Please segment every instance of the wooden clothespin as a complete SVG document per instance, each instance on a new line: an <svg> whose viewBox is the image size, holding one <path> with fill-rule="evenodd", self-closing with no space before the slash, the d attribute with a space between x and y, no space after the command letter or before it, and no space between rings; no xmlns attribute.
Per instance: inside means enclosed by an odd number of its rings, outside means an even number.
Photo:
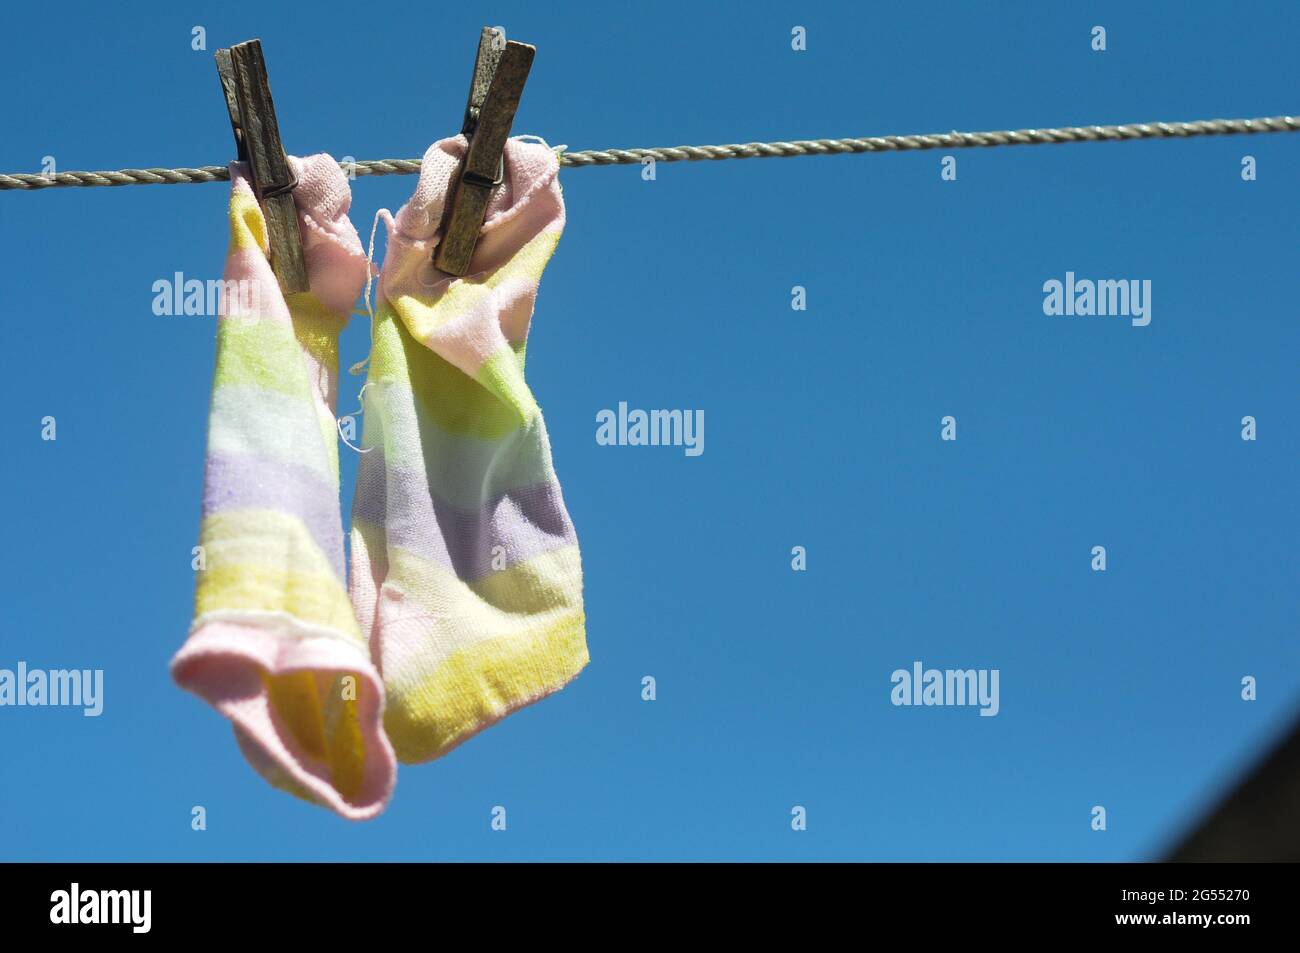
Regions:
<svg viewBox="0 0 1300 953"><path fill-rule="evenodd" d="M514 41L501 43L501 33L486 26L481 33L462 130L468 141L467 153L451 185L441 227L442 237L433 257L434 266L447 273L463 277L468 271L492 190L504 178L503 152L536 51L534 46Z"/></svg>
<svg viewBox="0 0 1300 953"><path fill-rule="evenodd" d="M248 163L252 187L263 208L267 224L272 268L283 291L287 294L309 291L309 285L292 191L297 183L283 150L260 41L255 39L216 51L215 56L240 160Z"/></svg>

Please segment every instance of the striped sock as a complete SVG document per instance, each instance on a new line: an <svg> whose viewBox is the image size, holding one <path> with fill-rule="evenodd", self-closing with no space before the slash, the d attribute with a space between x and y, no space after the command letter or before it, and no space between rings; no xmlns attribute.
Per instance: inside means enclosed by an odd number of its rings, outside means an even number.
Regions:
<svg viewBox="0 0 1300 953"><path fill-rule="evenodd" d="M284 298L267 261L266 223L240 164L232 164L231 241L225 273L227 295L218 324L217 364L210 411L201 539L206 565L198 574L195 615L188 640L173 662L174 679L230 717L245 757L274 784L356 820L379 813L390 797L396 773L393 752L381 729L383 689L346 592L335 416L339 334L367 277L368 264L347 214L350 197L347 181L334 160L322 155L293 161L298 175L297 202L311 291Z"/></svg>
<svg viewBox="0 0 1300 953"><path fill-rule="evenodd" d="M433 269L430 258L448 186L465 144L460 137L437 143L426 153L416 194L389 224L388 252L382 272L368 382L364 391L363 450L353 514L353 603L379 661L387 693L385 728L400 761L433 759L502 717L565 686L587 663L579 550L554 471L543 417L524 379L525 345L539 280L564 228L564 211L554 154L545 146L510 139L506 147L504 187L495 191L468 276L458 280Z"/></svg>

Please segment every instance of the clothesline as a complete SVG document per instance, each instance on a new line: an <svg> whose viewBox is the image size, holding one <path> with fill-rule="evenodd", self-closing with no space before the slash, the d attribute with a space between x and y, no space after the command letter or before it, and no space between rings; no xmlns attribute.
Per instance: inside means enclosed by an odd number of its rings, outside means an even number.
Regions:
<svg viewBox="0 0 1300 953"><path fill-rule="evenodd" d="M1300 131L1300 116L1281 116L1251 119L1225 119L981 132L958 132L861 138L827 139L739 144L575 151L556 146L561 167L577 168L605 165L639 164L648 159L665 162L784 157L1107 141L1115 141ZM194 184L229 180L226 166L207 166L198 168L155 168L109 171L0 174L0 190L39 190L48 188L166 184ZM344 169L355 176L417 174L420 169L420 159L387 159L347 162Z"/></svg>

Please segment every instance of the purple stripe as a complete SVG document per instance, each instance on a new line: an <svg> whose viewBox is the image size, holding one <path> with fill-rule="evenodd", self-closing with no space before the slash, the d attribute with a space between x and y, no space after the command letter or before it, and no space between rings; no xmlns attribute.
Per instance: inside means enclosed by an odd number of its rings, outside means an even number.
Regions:
<svg viewBox="0 0 1300 953"><path fill-rule="evenodd" d="M300 465L269 461L246 454L209 454L206 466L203 511L206 515L251 508L275 510L299 518L331 565L340 580L344 579L344 552L338 489L310 468Z"/></svg>
<svg viewBox="0 0 1300 953"><path fill-rule="evenodd" d="M384 528L388 544L410 550L418 556L453 571L460 580L469 582L577 542L576 534L567 513L558 482L550 481L498 494L474 510L464 510L433 495L423 470L387 466L378 448L362 457L352 517ZM503 550L493 567L493 551L498 546Z"/></svg>

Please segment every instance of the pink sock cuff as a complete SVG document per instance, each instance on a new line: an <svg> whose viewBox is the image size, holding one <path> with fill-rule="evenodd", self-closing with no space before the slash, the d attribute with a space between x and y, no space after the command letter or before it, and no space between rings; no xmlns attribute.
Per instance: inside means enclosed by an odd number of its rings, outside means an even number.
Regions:
<svg viewBox="0 0 1300 953"><path fill-rule="evenodd" d="M198 695L232 721L241 748L251 764L270 782L323 805L352 820L364 820L379 814L389 801L396 781L396 758L382 727L384 687L363 648L333 635L302 633L290 622L280 631L269 631L265 626L215 620L199 624L172 662L172 676L179 686ZM290 674L296 671L322 675L355 675L363 681L356 703L365 761L356 790L347 798L339 791L327 765L307 754L276 717L263 676Z"/></svg>
<svg viewBox="0 0 1300 953"><path fill-rule="evenodd" d="M559 217L558 226L563 227L563 208L557 175L559 167L558 158L547 145L516 139L507 140L504 150L504 168L503 183L495 189L490 199L480 241L487 240L496 232L515 231L510 224L526 219ZM396 215L396 233L403 239L414 243L429 242L438 237L443 213L450 187L466 149L466 141L462 135L435 142L423 156L420 176L414 194Z"/></svg>
<svg viewBox="0 0 1300 953"><path fill-rule="evenodd" d="M368 261L358 234L348 215L351 202L351 192L348 178L332 156L323 153L304 157L288 156L289 164L297 179L293 194L298 213L299 227L311 290L329 310L348 318L369 274ZM247 167L243 162L231 162L230 167L232 192L253 195Z"/></svg>

